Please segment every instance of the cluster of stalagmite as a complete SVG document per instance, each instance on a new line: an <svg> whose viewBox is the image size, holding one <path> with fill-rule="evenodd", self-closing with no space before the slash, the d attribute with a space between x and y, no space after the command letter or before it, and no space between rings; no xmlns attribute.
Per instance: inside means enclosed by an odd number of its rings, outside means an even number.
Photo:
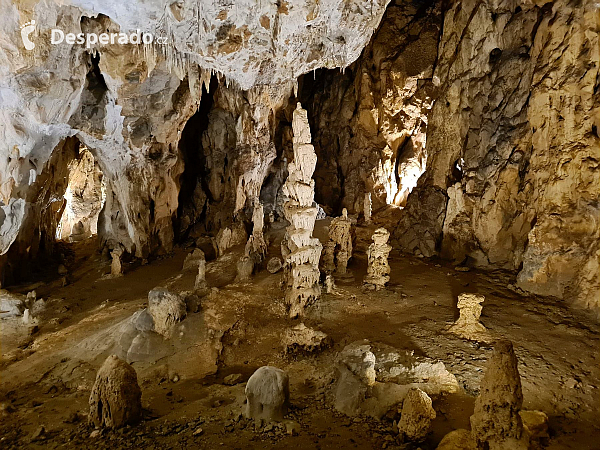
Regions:
<svg viewBox="0 0 600 450"><path fill-rule="evenodd" d="M341 216L333 219L329 227L329 241L326 243L323 258L323 267L326 273L334 273L340 275L345 275L347 270L347 265L349 260L352 256L352 248L351 223L346 208L344 208Z"/></svg>
<svg viewBox="0 0 600 450"><path fill-rule="evenodd" d="M367 252L368 260L368 265L367 274L364 280L364 284L369 288L377 290L383 289L390 278L390 267L388 261L388 256L392 248L387 242L389 238L390 234L385 228L378 228L372 236L373 242L369 247Z"/></svg>
<svg viewBox="0 0 600 450"><path fill-rule="evenodd" d="M290 225L287 229L285 238L282 244L282 253L285 263L287 287L286 301L291 318L303 315L305 307L313 303L320 297L321 289L319 284L320 272L318 266L322 248L320 241L312 236L318 209L314 199L314 182L312 176L316 166L317 157L311 142L311 134L306 111L299 102L293 114L293 142L294 160L288 164L288 177L283 187L283 191L288 199L285 204L284 213Z"/></svg>

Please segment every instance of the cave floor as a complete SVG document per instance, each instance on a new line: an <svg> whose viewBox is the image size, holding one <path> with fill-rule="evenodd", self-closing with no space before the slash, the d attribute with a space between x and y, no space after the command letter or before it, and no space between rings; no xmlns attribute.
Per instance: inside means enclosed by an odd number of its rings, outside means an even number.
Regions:
<svg viewBox="0 0 600 450"><path fill-rule="evenodd" d="M457 316L456 301L461 292L477 292L486 296L481 322L492 332L513 341L519 361L525 409L540 409L549 415L549 437L541 442L545 448L600 448L599 404L600 394L600 327L593 316L552 299L522 296L507 287L514 279L506 272L458 272L447 262L421 259L392 252L390 262L392 270L390 286L382 292L363 291L361 284L366 271L366 249L374 228L358 227L355 253L349 267L355 278L337 286L336 293L323 295L318 305L310 309L303 321L308 326L322 330L334 339L333 347L316 355L286 356L281 347L280 334L293 323L287 317L280 288L281 272L273 275L263 269L248 283L234 283L236 262L242 251L240 247L207 264L207 280L213 291L202 299L201 312L188 314L171 339L157 344L155 359L134 362L143 394L144 418L140 425L91 437L86 418L89 394L99 365L119 345L119 324L146 305L148 290L161 285L177 291L192 290L195 273L180 270L188 250L181 248L146 265L126 265L124 277L106 278L110 264L94 251L94 241L75 244L66 287L58 277L33 287L48 303L35 329L10 320L1 321L2 362L0 368L0 447L5 448L312 448L417 448L398 443L390 415L381 420L349 418L335 411L331 405L335 354L350 342L365 339L439 359L461 384L462 392L433 398L437 415L428 438L419 448L434 449L443 436L454 428L469 428L469 418L491 347L460 339L444 331ZM301 425L298 435L289 435L278 427L259 427L239 417L247 378L260 366L269 364L289 371L292 408L288 417ZM272 233L268 257L278 256L282 230ZM225 376L240 373L243 381L233 386L223 384ZM322 238L326 221L319 221L315 234ZM13 288L25 293L32 285Z"/></svg>

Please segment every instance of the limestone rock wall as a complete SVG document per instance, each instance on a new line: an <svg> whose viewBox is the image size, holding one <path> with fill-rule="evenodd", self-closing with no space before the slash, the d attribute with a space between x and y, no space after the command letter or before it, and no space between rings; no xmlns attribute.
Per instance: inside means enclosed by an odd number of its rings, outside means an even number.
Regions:
<svg viewBox="0 0 600 450"><path fill-rule="evenodd" d="M342 72L337 70L319 71L305 75L300 86L300 99L308 112L319 162L315 174L317 203L335 207L334 215L340 214L343 206L351 213L363 212L365 193L371 193L374 211L387 204L404 205L408 194L425 168L427 156L426 147L427 116L433 100L431 79L436 60L438 43L442 21L440 2L430 1L418 2L397 0L390 3L379 28L357 62Z"/></svg>
<svg viewBox="0 0 600 450"><path fill-rule="evenodd" d="M500 0L473 2L454 2L445 13L437 63L433 76L437 99L430 114L427 139L427 170L408 200L402 219L395 233L396 243L405 249L428 256L440 252L442 256L481 267L498 267L518 271L518 285L527 291L571 299L585 306L600 306L599 259L600 142L598 138L599 98L597 94L599 84L598 9L592 1L541 2Z"/></svg>
<svg viewBox="0 0 600 450"><path fill-rule="evenodd" d="M98 232L104 245L110 248L120 245L128 252L143 258L151 252L169 252L174 242L173 220L177 214L179 179L184 167L177 147L184 125L195 112L200 100L203 85L207 88L212 74L218 73L222 84L233 89L239 105L214 111L236 129L235 147L241 152L236 162L234 211L239 211L260 194L261 183L274 157L269 129L273 101L263 102L264 96L285 97L300 74L321 67L347 66L357 58L381 20L388 0L328 0L317 2L284 1L278 3L249 0L225 3L219 1L205 2L152 0L140 2L77 0L66 4L51 2L20 2L0 0L0 124L0 158L8 163L0 165L0 268L19 255L32 260L39 246L31 242L45 239L36 223L44 223L40 208L33 203L45 189L35 180L50 169L52 157L69 137L74 137L90 149L106 179L106 201L98 222ZM86 45L50 44L51 30L55 28L67 33L146 32L165 39L166 45ZM28 37L35 46L26 50L20 26L35 20L35 27ZM50 228L60 215L55 210L46 220ZM64 192L58 187L50 196L61 197ZM211 134L218 143L219 132Z"/></svg>

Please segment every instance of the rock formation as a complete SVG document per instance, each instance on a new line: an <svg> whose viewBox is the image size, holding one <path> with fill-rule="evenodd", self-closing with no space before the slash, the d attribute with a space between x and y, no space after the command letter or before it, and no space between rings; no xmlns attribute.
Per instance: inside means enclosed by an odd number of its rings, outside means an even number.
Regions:
<svg viewBox="0 0 600 450"><path fill-rule="evenodd" d="M0 289L0 318L6 318L13 317L22 316L24 311L26 307L26 302L27 298L20 294L15 294L3 289Z"/></svg>
<svg viewBox="0 0 600 450"><path fill-rule="evenodd" d="M474 412L470 419L473 437L479 447L486 446L492 450L506 448L519 448L519 443L523 430L522 420L519 412L523 402L520 377L517 365L517 360L511 341L499 341L495 343L493 353L488 362L481 383L479 395L475 401L475 407Z"/></svg>
<svg viewBox="0 0 600 450"><path fill-rule="evenodd" d="M446 13L433 79L439 93L430 114L427 132L427 169L409 198L394 236L402 248L427 257L437 253L460 263L467 258L476 266L518 271L518 286L526 291L569 299L583 306L597 308L600 303L599 251L600 229L598 225L600 172L598 168L598 114L600 100L595 93L599 86L598 67L599 44L594 3L513 3L502 1L493 3L454 3Z"/></svg>
<svg viewBox="0 0 600 450"><path fill-rule="evenodd" d="M263 233L264 223L264 208L259 202L254 205L252 218L253 224L253 232L247 242L245 249L245 254L253 260L255 264L259 264L264 260L268 247Z"/></svg>
<svg viewBox="0 0 600 450"><path fill-rule="evenodd" d="M410 352L398 350L389 346L364 340L350 343L336 356L336 383L334 389L334 405L335 409L349 416L364 414L380 419L392 407L402 402L412 388L418 388L430 395L438 395L442 393L458 392L458 383L454 375L449 372L441 361L435 361L426 357L416 357Z"/></svg>
<svg viewBox="0 0 600 450"><path fill-rule="evenodd" d="M332 340L324 332L305 326L303 322L293 327L285 330L282 339L285 354L306 353L312 353L320 351L330 346L331 346Z"/></svg>
<svg viewBox="0 0 600 450"><path fill-rule="evenodd" d="M464 293L459 295L457 307L460 309L460 315L458 319L448 330L453 333L465 339L484 342L491 342L492 338L490 334L480 321L480 317L482 312L483 307L481 304L486 299L483 295Z"/></svg>
<svg viewBox="0 0 600 450"><path fill-rule="evenodd" d="M390 233L384 228L379 228L374 233L372 238L373 242L369 247L367 252L368 262L367 275L365 276L364 283L369 289L379 290L384 288L390 278L390 267L388 261L388 256L391 250L391 246L387 244Z"/></svg>
<svg viewBox="0 0 600 450"><path fill-rule="evenodd" d="M98 428L118 428L128 425L136 424L142 417L141 392L138 384L136 370L130 365L113 354L107 358L99 370L89 400L90 409L89 414L89 421Z"/></svg>
<svg viewBox="0 0 600 450"><path fill-rule="evenodd" d="M286 372L271 366L263 366L255 371L253 375L249 378L245 388L246 400L247 402L244 408L244 414L247 418L281 421L287 413L289 405L289 378Z"/></svg>
<svg viewBox="0 0 600 450"><path fill-rule="evenodd" d="M206 279L206 262L203 258L198 261L198 272L196 276L195 281L194 287L195 291L199 291L207 289L208 285Z"/></svg>
<svg viewBox="0 0 600 450"><path fill-rule="evenodd" d="M283 264L282 263L281 259L277 257L273 257L271 258L270 258L267 264L267 270L272 274L274 274L281 270Z"/></svg>
<svg viewBox="0 0 600 450"><path fill-rule="evenodd" d="M111 251L111 259L112 257L111 266L111 277L118 277L123 275L121 257L123 253L122 247L118 246Z"/></svg>
<svg viewBox="0 0 600 450"><path fill-rule="evenodd" d="M348 261L352 256L352 243L351 222L348 217L347 211L344 207L341 217L334 218L329 225L329 240L325 245L323 259L323 265L326 273L335 273L337 275L346 275Z"/></svg>
<svg viewBox="0 0 600 450"><path fill-rule="evenodd" d="M400 420L398 424L398 430L400 435L407 441L418 442L424 440L428 433L432 420L436 418L436 413L432 406L432 400L426 393L417 388L410 389L403 402Z"/></svg>
<svg viewBox="0 0 600 450"><path fill-rule="evenodd" d="M283 192L288 198L284 210L286 219L290 222L282 247L282 252L287 280L286 302L291 318L303 315L306 307L317 301L321 293L321 289L319 284L320 272L318 266L322 248L320 241L312 236L317 213L317 206L314 200L314 181L312 177L317 161L311 141L311 135L306 112L299 102L293 114L293 140L294 160L290 162L288 167L289 175L283 187Z"/></svg>
<svg viewBox="0 0 600 450"><path fill-rule="evenodd" d="M170 292L163 288L157 288L150 291L148 295L148 313L152 316L154 323L154 330L158 333L166 337L170 336L171 327L176 323L184 319L186 315L186 305L183 299L178 295Z"/></svg>

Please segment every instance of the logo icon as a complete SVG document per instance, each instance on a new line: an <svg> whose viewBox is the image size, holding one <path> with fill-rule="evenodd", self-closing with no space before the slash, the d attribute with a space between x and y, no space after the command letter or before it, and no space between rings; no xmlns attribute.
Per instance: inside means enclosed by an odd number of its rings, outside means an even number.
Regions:
<svg viewBox="0 0 600 450"><path fill-rule="evenodd" d="M21 26L21 34L22 40L26 50L34 50L35 44L29 39L29 35L35 30L35 20L30 21L32 22L28 22Z"/></svg>

